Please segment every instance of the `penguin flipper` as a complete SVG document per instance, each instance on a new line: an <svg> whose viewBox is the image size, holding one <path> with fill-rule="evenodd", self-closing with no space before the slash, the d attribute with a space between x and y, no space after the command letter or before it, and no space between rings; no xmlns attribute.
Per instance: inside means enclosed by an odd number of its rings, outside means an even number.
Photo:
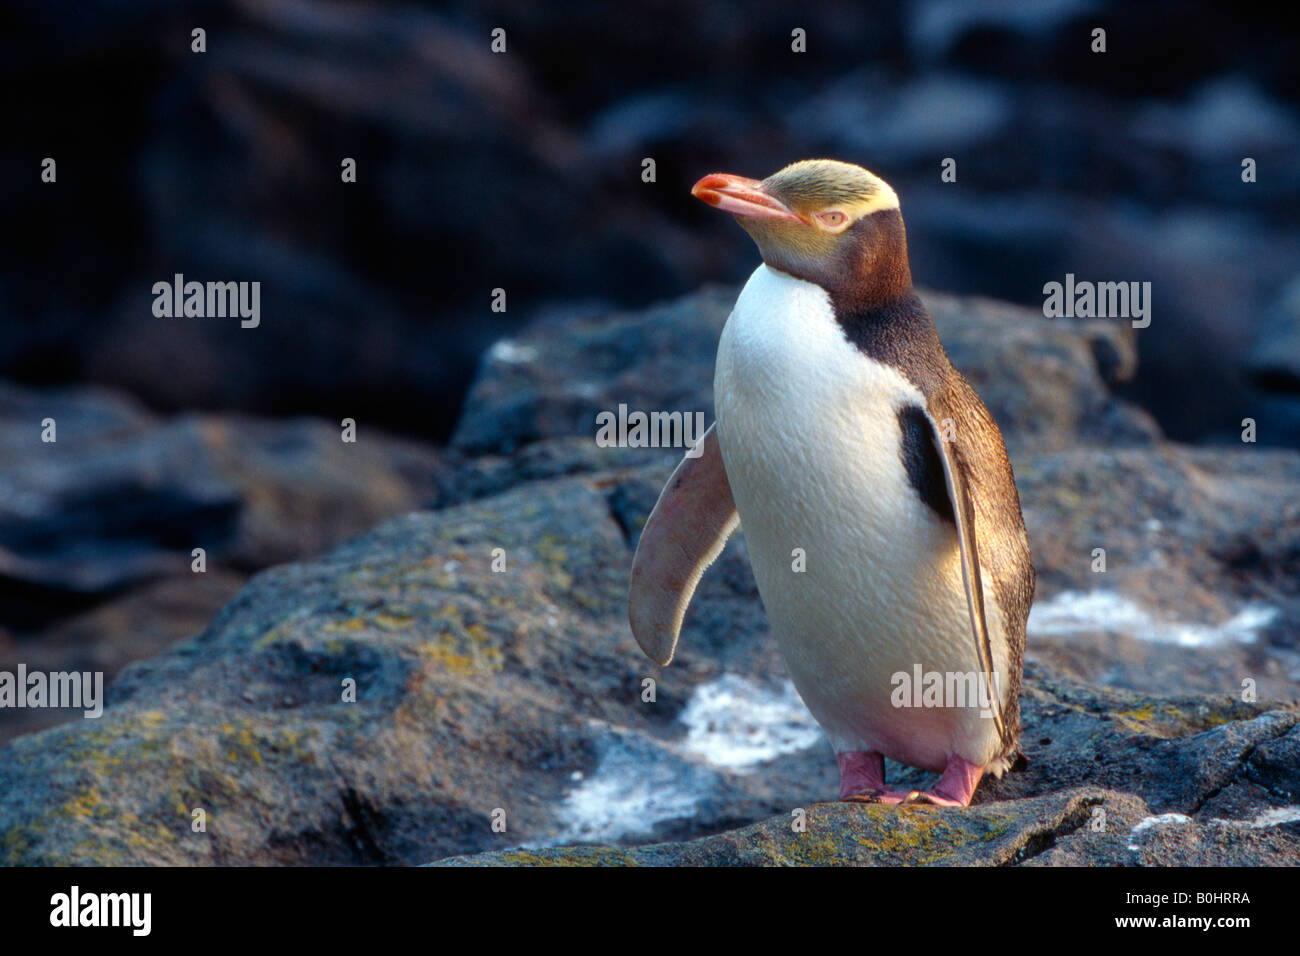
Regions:
<svg viewBox="0 0 1300 956"><path fill-rule="evenodd" d="M633 561L629 591L629 618L634 637L646 656L666 666L673 657L684 615L704 571L717 557L740 523L720 452L715 423L711 426L673 472L644 526Z"/></svg>
<svg viewBox="0 0 1300 956"><path fill-rule="evenodd" d="M932 440L943 463L945 481L951 502L960 550L963 581L977 658L985 676L992 700L993 719L1000 738L1006 745L1009 739L1000 692L996 692L1001 685L994 679L992 650L986 617L983 584L975 533L975 507L965 469L959 456L956 441L943 441L938 423L927 410Z"/></svg>

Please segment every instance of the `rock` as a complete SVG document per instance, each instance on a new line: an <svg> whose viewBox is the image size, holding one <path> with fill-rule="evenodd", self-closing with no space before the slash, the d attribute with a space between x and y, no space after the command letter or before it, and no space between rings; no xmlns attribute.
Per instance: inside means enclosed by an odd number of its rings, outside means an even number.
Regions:
<svg viewBox="0 0 1300 956"><path fill-rule="evenodd" d="M16 118L15 141L50 142L46 116L61 114L60 155L69 165L102 135L101 116L119 115L113 158L60 179L58 195L25 196L18 217L37 226L39 253L17 246L18 260L0 290L0 373L82 378L129 389L161 408L358 417L417 434L447 435L479 350L506 328L492 323L487 292L504 281L521 301L557 263L575 284L601 275L573 246L515 239L473 224L512 215L558 228L580 208L571 198L591 191L573 160L572 138L518 56L493 56L487 31L414 6L334 11L313 2L293 7L254 2L234 7L205 4L202 15L177 7L154 12L102 8L80 41L58 31L53 10L33 11L21 19L26 40L6 45L6 53L30 70L53 55L67 67L40 102ZM159 319L151 313L151 287L179 272L199 281L261 281L261 324L253 330L224 319ZM57 264L74 259L94 263L92 281L67 290ZM73 240L52 224L78 210L89 223ZM190 54L190 29L201 19L210 39L204 55ZM358 161L355 183L340 180L343 157Z"/></svg>
<svg viewBox="0 0 1300 956"><path fill-rule="evenodd" d="M538 439L571 436L596 437L596 413L626 404L630 410L702 412L712 421L712 371L718 335L735 300L736 289L713 286L685 298L636 313L590 314L530 326L521 335L495 344L486 354L466 400L465 411L452 439L452 446L468 453L507 453Z"/></svg>
<svg viewBox="0 0 1300 956"><path fill-rule="evenodd" d="M121 397L89 390L25 391L6 385L0 393L0 444L7 456L0 482L0 599L10 623L28 628L151 579L190 573L192 548L204 547L209 563L250 570L320 552L394 514L439 503L449 473L437 454L421 446L384 435L360 421L356 443L343 443L339 427L318 420L264 421L234 416L185 415L161 421ZM41 441L43 419L55 419L57 442Z"/></svg>
<svg viewBox="0 0 1300 956"><path fill-rule="evenodd" d="M1300 810L1286 790L1263 788L1252 781L1280 758L1294 781L1297 714L1199 698L1126 698L1056 678L1032 668L1025 705L1027 767L983 785L970 809L953 813L931 807L895 808L801 803L777 817L738 830L689 842L633 847L514 848L442 861L444 865L1217 865L1294 865L1300 858ZM1226 812L1212 803L1225 789L1246 788L1252 792ZM806 832L793 831L791 813L806 808ZM899 779L921 781L911 771Z"/></svg>
<svg viewBox="0 0 1300 956"><path fill-rule="evenodd" d="M102 671L109 682L127 662L156 655L174 641L197 633L255 569L322 552L392 516L453 497L452 467L434 450L383 434L362 420L355 444L341 441L341 428L318 420L267 421L238 416L192 415L160 419L121 394L97 389L31 390L0 384L0 445L6 464L0 472L0 616L13 635L0 647L0 664L59 671L70 668ZM0 710L0 740L71 718L60 711ZM192 549L205 548L206 572L194 573ZM57 442L42 442L43 420L54 420Z"/></svg>
<svg viewBox="0 0 1300 956"><path fill-rule="evenodd" d="M816 803L804 809L804 832L793 830L793 816L781 816L736 830L684 843L664 843L635 847L572 847L504 850L440 861L441 866L780 866L1009 865L1041 842L1073 831L1086 822L1092 809L1119 795L1084 789L1017 802L1014 808L1004 804L978 806L954 815L934 808L897 809L841 803Z"/></svg>
<svg viewBox="0 0 1300 956"><path fill-rule="evenodd" d="M862 862L994 862L1169 861L1204 858L1230 818L1247 838L1233 844L1237 862L1290 862L1297 852L1292 823L1280 822L1295 799L1274 781L1295 779L1294 710L1241 701L1238 694L1161 696L1092 687L1030 663L1024 706L1028 766L982 788L975 809L950 813L815 805L836 795L834 760L812 721L793 698L737 540L704 580L673 667L660 670L641 659L625 626L626 571L634 538L669 462L542 480L457 506L399 518L317 560L262 572L199 636L150 661L130 664L111 688L105 715L17 738L0 759L0 841L9 863L412 863L496 849L516 852L487 862L640 860ZM1149 816L1173 813L1196 820L1195 840L1165 845L1163 829L1133 831ZM789 842L790 812L809 808L809 840ZM577 839L605 846L530 854L538 847ZM1107 810L1106 830L1081 836L1095 806ZM188 824L195 807L207 813L207 833L195 835ZM891 767L891 779L920 785L925 775ZM341 700L348 677L356 681L356 704ZM650 841L675 845L634 851L626 846ZM1115 513L1132 514L1133 506L1112 497ZM1046 548L1045 580L1059 575ZM504 812L505 833L491 827L496 812ZM642 701L652 676L656 701Z"/></svg>
<svg viewBox="0 0 1300 956"><path fill-rule="evenodd" d="M1296 456L1241 446L1238 422L1256 418L1262 444L1293 445L1300 433L1288 310L1256 324L1295 270L1297 60L1265 11L1107 7L1111 44L1102 75L1085 39L1097 12L1085 3L827 4L800 10L812 56L789 57L789 9L759 2L742 17L673 0L631 20L638 43L611 44L608 4L454 3L439 12L407 5L48 2L7 16L0 77L43 93L9 103L7 137L59 157L58 187L36 183L32 147L0 155L12 201L0 247L0 374L34 384L87 379L132 390L154 413L120 394L0 388L0 655L49 667L126 668L101 722L76 721L12 741L0 761L0 852L8 861L412 862L524 843L588 840L614 848L538 852L560 859L622 854L626 843L707 838L701 859L933 860L947 834L956 860L1030 863L1284 862L1294 859L1295 737L1289 710L1229 701L1294 697L1300 680ZM712 349L736 289L714 287L645 312L610 314L609 305L519 332L541 306L576 295L632 306L752 270L755 251L731 222L689 199L689 183L711 167L758 175L817 152L858 160L884 173L903 196L918 279L1028 303L1028 309L926 292L949 349L1007 430L1041 577L1029 648L1032 762L964 813L885 814L810 802L834 794L834 768L786 685L738 539L705 581L675 667L649 671L627 636L622 603L630 550L676 453L595 446L593 414L619 407L711 412ZM1157 306L1150 330L1042 320L1039 290L1071 270L1086 279L1151 279ZM180 270L192 278L263 282L262 325L153 317L150 287ZM194 641L165 652L255 569L312 558L259 576ZM790 807L807 806L823 843L784 843ZM455 451L444 454L379 434L379 426L441 440L459 420ZM958 181L937 182L941 143L961 144ZM1155 412L1166 435L1227 445L1202 452L1163 443L1152 418L1124 398ZM387 517L428 506L334 552L319 555ZM480 352L499 336L464 410L458 410ZM189 811L201 802L213 815L208 835L191 833ZM336 443L342 416L361 422L357 446ZM188 553L207 546L210 578L190 575ZM208 53L187 52L194 22L209 30ZM494 56L486 40L506 24L510 56ZM360 681L359 704L338 703L343 677ZM37 442L46 415L59 421L58 445ZM509 290L509 312L487 311L495 287ZM681 81L707 72L715 80L706 96ZM494 808L508 809L506 835L485 825ZM358 159L357 182L339 181L342 157ZM310 413L324 420L274 423L258 416ZM1245 155L1258 161L1259 183L1240 182ZM655 704L640 703L646 676L658 680ZM496 546L510 570L488 570Z"/></svg>
<svg viewBox="0 0 1300 956"><path fill-rule="evenodd" d="M1271 739L1260 744L1251 758L1252 769L1249 782L1292 801L1300 796L1300 779L1295 776L1292 769L1300 758L1300 730L1293 728L1285 735Z"/></svg>
<svg viewBox="0 0 1300 956"><path fill-rule="evenodd" d="M178 641L200 632L220 609L239 592L248 577L214 567L205 573L166 578L153 582L76 615L57 621L38 633L26 635L23 640L7 639L0 632L0 671L14 672L19 663L25 664L29 672L99 671L108 685L126 664L160 654ZM0 709L0 745L18 735L80 718L80 710Z"/></svg>
<svg viewBox="0 0 1300 956"><path fill-rule="evenodd" d="M964 156L1004 132L1012 117L1011 101L1001 85L954 74L934 74L906 84L890 84L875 67L852 72L806 101L795 103L786 111L785 120L789 127L805 126L805 134L837 145L837 151L846 155L874 157L873 162L885 168L920 162L932 163L935 156L951 156L958 151Z"/></svg>
<svg viewBox="0 0 1300 956"><path fill-rule="evenodd" d="M1030 623L1029 654L1081 679L1153 693L1167 693L1176 688L1214 694L1240 694L1248 678L1261 696L1290 700L1300 693L1300 455L1245 445L1235 449L1192 449L1170 444L1152 448L1067 450L1014 461L1038 582ZM1098 549L1105 549L1104 565L1099 565Z"/></svg>
<svg viewBox="0 0 1300 956"><path fill-rule="evenodd" d="M12 739L0 756L0 853L12 864L417 863L494 851L472 862L894 862L1167 864L1221 858L1241 864L1295 861L1296 709L1280 701L1300 697L1300 454L1247 446L1195 450L1163 441L1149 419L1109 390L1132 369L1132 341L1114 324L1061 322L989 301L925 293L952 353L1005 425L1039 574L1023 703L1025 766L980 788L974 808L956 812L825 806L838 792L834 757L792 687L765 620L739 535L701 583L672 668L655 668L640 655L626 625L626 585L633 546L680 449L602 448L594 442L594 413L618 407L708 412L713 348L735 290L714 288L642 313L558 315L493 349L469 398L454 450L439 455L366 431L346 446L332 424L193 415L161 420L125 403L14 391L0 443L18 454L7 475L11 541L59 541L60 495L112 502L112 488L179 501L172 524L192 537L205 503L229 509L211 552L220 569L298 558L255 576L199 635L120 671L101 719L77 720ZM45 666L116 666L135 654L114 639L122 626L171 639L143 610L171 601L179 623L204 601L180 575L61 624L36 643L9 638L5 654L44 653ZM118 517L118 552L185 562L185 547ZM70 439L41 448L30 434L43 406L58 402ZM358 526L425 503L438 509L407 514L340 545ZM890 765L891 781L925 786L926 774ZM789 829L796 808L814 824L802 836ZM205 811L206 832L190 829L194 810Z"/></svg>
<svg viewBox="0 0 1300 956"><path fill-rule="evenodd" d="M923 290L922 296L954 365L969 379L1002 428L1010 451L1062 449L1083 444L1146 445L1160 437L1159 427L1146 412L1115 397L1112 387L1132 379L1139 360L1131 328L1108 320L1051 320L1034 311L979 297L961 297Z"/></svg>
<svg viewBox="0 0 1300 956"><path fill-rule="evenodd" d="M57 427L55 436L85 444L111 443L125 436L137 434L156 423L156 418L131 396L103 388L89 387L38 390L25 388L0 381L0 420L7 424L0 432L0 447L4 452L4 461L11 463L29 457L33 449L33 436L39 442L45 418L53 418Z"/></svg>
<svg viewBox="0 0 1300 956"><path fill-rule="evenodd" d="M793 831L790 818L778 817L737 830L684 843L665 843L634 847L583 846L496 851L438 861L437 866L970 866L1177 866L1251 866L1266 860L1270 865L1293 866L1300 857L1300 835L1292 817L1275 822L1195 821L1178 814L1150 816L1140 800L1119 792L1078 787L1061 793L1004 804L980 805L955 814L925 807L896 810L839 803L813 805L806 810L804 832Z"/></svg>
<svg viewBox="0 0 1300 956"><path fill-rule="evenodd" d="M453 437L453 446L468 453L504 453L542 438L596 435L596 414L626 404L629 410L701 412L712 422L712 378L718 337L738 293L734 288L710 287L702 292L636 313L593 315L539 323L489 349L467 400L465 413ZM984 300L921 292L953 361L978 389L1014 448L1053 449L1089 442L1150 443L1160 432L1149 416L1112 396L1106 382L1128 378L1137 362L1130 330L1108 321L1061 322L1045 319L1039 312Z"/></svg>
<svg viewBox="0 0 1300 956"><path fill-rule="evenodd" d="M1087 41L1098 11L1072 0L1033 8L1003 2L827 3L799 11L811 55L793 55L787 6L750 3L743 18L676 0L612 23L607 4L583 0L558 11L518 2L358 5L247 3L97 4L82 10L62 1L23 7L1 41L0 76L12 85L42 76L41 96L10 105L10 140L50 144L65 171L54 190L36 182L29 153L0 157L0 176L16 184L0 279L0 375L41 383L87 379L132 390L160 409L354 415L405 433L446 437L481 350L547 302L580 294L633 306L752 270L754 251L732 223L689 198L689 184L710 168L762 175L799 156L834 155L878 168L903 196L920 280L1034 304L1044 283L1070 270L1101 279L1152 279L1160 308L1137 396L1180 438L1216 435L1254 409L1255 396L1236 381L1235 342L1250 342L1254 318L1277 292L1276 270L1294 271L1294 212L1300 192L1294 70L1286 35L1265 18L1193 2L1176 25L1163 8L1104 10L1112 41L1102 73ZM261 281L265 316L258 330L239 330L217 320L157 320L150 311L150 288L178 272L204 280ZM961 156L957 182L937 181L949 145ZM199 21L209 33L206 53L190 53L190 29ZM490 291L508 289L509 312L489 312ZM109 136L115 149L94 165L80 161ZM1239 181L1241 159L1258 160L1258 183ZM491 52L492 29L507 29L508 56ZM1207 35L1217 41L1198 58L1177 57ZM356 182L341 181L343 157L358 160ZM82 263L77 283L66 282L65 263ZM654 181L641 180L644 159L656 160ZM709 75L707 94L682 78ZM1185 395L1188 380L1215 400Z"/></svg>
<svg viewBox="0 0 1300 956"><path fill-rule="evenodd" d="M1300 401L1300 277L1296 277L1284 289L1278 301L1268 313L1247 364L1247 372L1262 388L1291 397L1293 401Z"/></svg>
<svg viewBox="0 0 1300 956"><path fill-rule="evenodd" d="M620 715L638 692L636 661L609 638L625 584L626 544L600 493L571 478L438 513L400 518L314 564L285 566L260 575L201 635L154 661L129 667L114 686L106 716L13 740L0 788L9 817L0 827L11 860L73 855L83 859L188 862L420 861L478 847L493 807L508 806L515 832L547 832L573 771L595 768L593 720ZM73 771L44 808L32 784L52 760L95 772ZM211 836L189 839L189 813L194 806L207 809ZM491 574L492 547L504 548L509 573ZM345 677L357 681L357 704L340 702ZM143 826L122 828L133 813Z"/></svg>

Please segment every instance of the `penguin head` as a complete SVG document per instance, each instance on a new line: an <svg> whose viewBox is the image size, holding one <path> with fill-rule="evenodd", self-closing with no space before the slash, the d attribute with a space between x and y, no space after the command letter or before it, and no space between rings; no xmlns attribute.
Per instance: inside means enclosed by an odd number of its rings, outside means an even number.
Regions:
<svg viewBox="0 0 1300 956"><path fill-rule="evenodd" d="M911 290L904 229L896 193L886 182L858 165L832 160L820 159L795 162L761 181L728 174L712 174L699 179L691 193L706 203L731 213L757 243L766 265L817 284L830 291L873 302Z"/></svg>

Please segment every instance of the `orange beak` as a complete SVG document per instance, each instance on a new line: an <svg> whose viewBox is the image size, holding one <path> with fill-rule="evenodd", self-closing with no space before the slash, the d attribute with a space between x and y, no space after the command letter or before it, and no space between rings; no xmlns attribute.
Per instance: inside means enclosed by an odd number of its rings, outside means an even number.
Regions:
<svg viewBox="0 0 1300 956"><path fill-rule="evenodd" d="M767 193L760 181L729 174L714 173L701 178L692 189L692 195L704 202L737 216L760 219L779 219L800 222L806 222L778 200Z"/></svg>

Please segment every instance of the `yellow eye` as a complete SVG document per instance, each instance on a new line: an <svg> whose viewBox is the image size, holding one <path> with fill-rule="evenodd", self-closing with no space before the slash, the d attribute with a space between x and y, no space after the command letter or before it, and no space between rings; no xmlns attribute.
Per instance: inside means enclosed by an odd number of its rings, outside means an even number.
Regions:
<svg viewBox="0 0 1300 956"><path fill-rule="evenodd" d="M847 215L841 211L835 210L817 213L816 217L821 224L826 227L832 229L837 229L843 226L847 223L848 219Z"/></svg>

